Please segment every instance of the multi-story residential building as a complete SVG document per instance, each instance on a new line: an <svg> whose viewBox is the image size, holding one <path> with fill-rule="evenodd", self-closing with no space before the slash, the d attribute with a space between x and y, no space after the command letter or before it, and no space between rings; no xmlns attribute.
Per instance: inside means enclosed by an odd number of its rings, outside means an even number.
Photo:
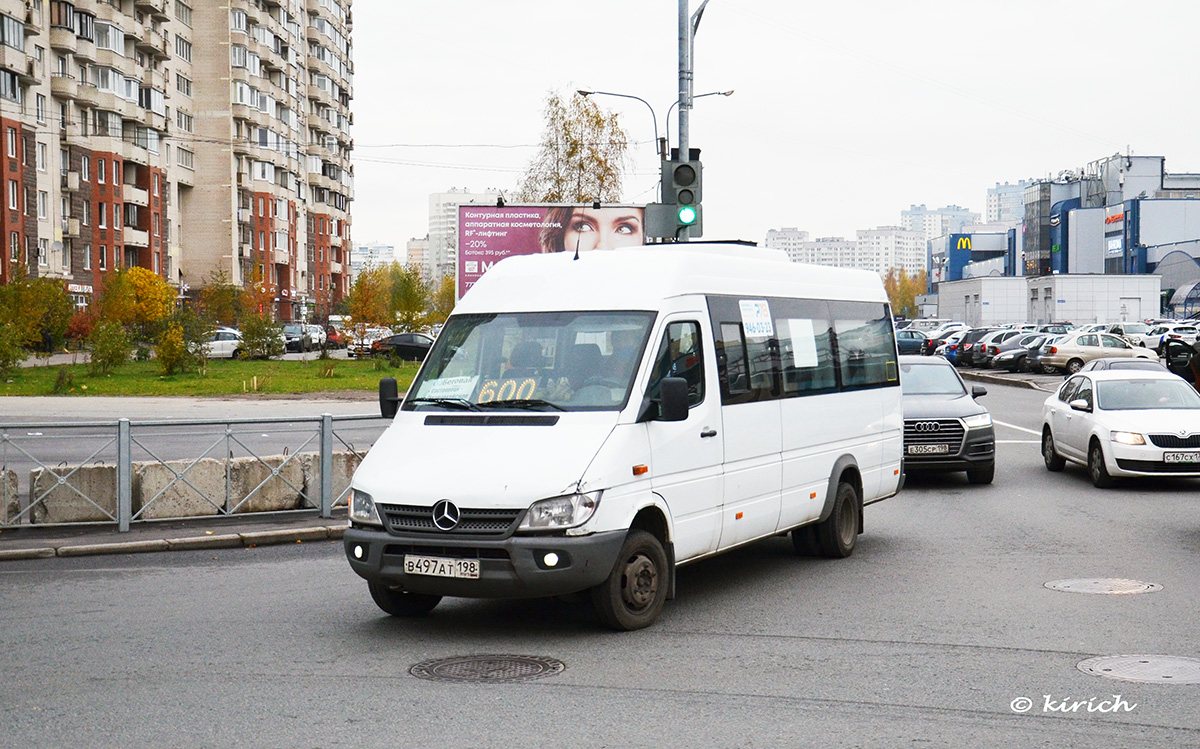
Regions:
<svg viewBox="0 0 1200 749"><path fill-rule="evenodd" d="M429 252L429 238L427 236L423 238L412 238L408 240L406 247L406 264L415 266L422 269L422 275L424 280L428 281L429 277L426 271L428 264L427 259Z"/></svg>
<svg viewBox="0 0 1200 749"><path fill-rule="evenodd" d="M350 254L351 276L356 277L360 271L369 266L375 267L389 265L397 259L394 245L378 243L365 243L353 247Z"/></svg>
<svg viewBox="0 0 1200 749"><path fill-rule="evenodd" d="M291 320L336 302L348 289L349 202L353 196L349 131L352 70L350 0L233 0L223 4L178 0L0 0L0 151L8 208L0 217L6 251L0 254L0 283L12 279L19 264L32 275L61 278L80 306L88 305L102 289L106 277L121 268L140 266L177 285L198 288L218 277L239 284L260 283L278 299L274 314Z"/></svg>
<svg viewBox="0 0 1200 749"><path fill-rule="evenodd" d="M920 231L927 240L961 231L964 225L979 222L980 215L958 205L951 205L936 209L929 209L922 205L911 205L909 209L901 212L901 229Z"/></svg>
<svg viewBox="0 0 1200 749"><path fill-rule="evenodd" d="M473 193L467 189L459 190L453 188L447 192L431 194L429 200L429 219L428 250L426 257L425 274L428 279L436 282L446 276L454 277L456 272L458 232L458 206L466 204L495 205L501 194L499 190L490 189L480 193Z"/></svg>
<svg viewBox="0 0 1200 749"><path fill-rule="evenodd" d="M991 224L997 223L1012 224L1019 224L1024 218L1024 190L1031 184L1031 180L1023 180L1014 185L1006 182L1002 185L997 182L994 187L987 190L986 203L986 223Z"/></svg>
<svg viewBox="0 0 1200 749"><path fill-rule="evenodd" d="M892 269L903 269L909 277L913 277L926 270L928 253L927 240L922 232L904 229L894 226L888 226L857 231L858 263L856 267L873 270L886 277Z"/></svg>

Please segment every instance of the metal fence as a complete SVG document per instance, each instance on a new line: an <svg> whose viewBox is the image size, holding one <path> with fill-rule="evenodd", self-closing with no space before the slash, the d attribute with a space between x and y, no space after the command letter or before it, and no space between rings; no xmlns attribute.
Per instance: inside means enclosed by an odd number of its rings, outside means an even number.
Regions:
<svg viewBox="0 0 1200 749"><path fill-rule="evenodd" d="M378 415L322 416L278 418L86 422L66 424L0 424L0 528L95 524L116 525L119 531L128 531L132 523L252 513L318 511L321 517L331 517L333 509L345 506L353 470L388 423Z"/></svg>

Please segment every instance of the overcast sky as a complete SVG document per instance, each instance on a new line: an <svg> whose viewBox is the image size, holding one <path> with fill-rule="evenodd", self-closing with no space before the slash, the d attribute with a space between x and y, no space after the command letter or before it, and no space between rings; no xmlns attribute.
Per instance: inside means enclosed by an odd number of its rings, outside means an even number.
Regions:
<svg viewBox="0 0 1200 749"><path fill-rule="evenodd" d="M996 183L1055 174L1118 152L1164 156L1170 172L1200 172L1200 98L1197 94L1200 5L1196 0L994 0L838 0L710 0L696 37L695 93L733 89L734 96L699 98L691 115L690 144L702 149L705 238L764 240L768 228L797 227L817 236L853 236L856 229L896 224L909 204L959 204L984 214L986 191ZM661 135L678 88L677 0L435 0L355 0L354 7L356 199L352 207L354 241L396 244L428 233L428 194L456 188L513 190L544 129L543 108L547 94L585 88L640 96L654 106ZM623 196L625 203L653 202L658 176L650 110L638 101L597 96L596 103L619 114L634 143ZM673 113L668 126L675 146L677 119Z"/></svg>

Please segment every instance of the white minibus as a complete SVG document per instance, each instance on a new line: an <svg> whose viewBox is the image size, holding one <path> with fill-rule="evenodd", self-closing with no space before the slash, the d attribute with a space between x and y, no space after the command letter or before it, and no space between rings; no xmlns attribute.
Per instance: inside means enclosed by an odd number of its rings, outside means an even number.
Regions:
<svg viewBox="0 0 1200 749"><path fill-rule="evenodd" d="M425 615L445 596L497 598L536 597L588 592L601 622L614 630L632 630L652 624L675 591L675 568L751 542L790 532L797 553L849 557L863 528L863 506L897 493L902 481L903 423L893 319L880 277L873 272L791 264L782 252L736 244L694 244L510 257L494 265L459 302L402 400L393 378L380 382L380 410L392 420L353 476L344 551L380 608L395 616Z"/></svg>

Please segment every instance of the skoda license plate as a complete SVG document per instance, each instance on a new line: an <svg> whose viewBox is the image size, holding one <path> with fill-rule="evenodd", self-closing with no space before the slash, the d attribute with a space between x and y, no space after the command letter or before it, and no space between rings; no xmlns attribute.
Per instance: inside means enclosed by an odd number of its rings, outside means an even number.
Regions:
<svg viewBox="0 0 1200 749"><path fill-rule="evenodd" d="M1182 463L1200 463L1200 452L1164 452L1163 459L1165 463L1173 463L1177 464Z"/></svg>
<svg viewBox="0 0 1200 749"><path fill-rule="evenodd" d="M909 445L906 452L911 455L942 454L948 454L950 446L947 444L927 444L923 445Z"/></svg>
<svg viewBox="0 0 1200 749"><path fill-rule="evenodd" d="M405 555L404 562L404 570L406 574L475 579L480 577L480 561L475 559L455 559L419 556Z"/></svg>

